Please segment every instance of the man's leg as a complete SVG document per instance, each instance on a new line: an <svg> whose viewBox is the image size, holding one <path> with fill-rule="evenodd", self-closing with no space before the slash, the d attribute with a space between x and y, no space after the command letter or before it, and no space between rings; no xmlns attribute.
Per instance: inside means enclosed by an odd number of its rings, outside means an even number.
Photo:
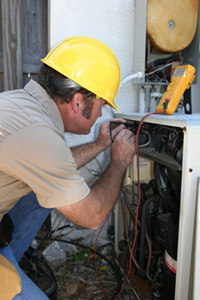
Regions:
<svg viewBox="0 0 200 300"><path fill-rule="evenodd" d="M44 222L51 211L51 209L47 209L40 206L37 200L35 193L31 192L31 193L25 196L20 199L9 213L14 225L14 229L12 235L12 241L6 248L0 249L0 253L10 261L16 268L21 278L22 286L22 292L13 298L15 300L45 300L49 299L32 281L21 269L18 265L18 263L24 253L28 248L32 242L40 228Z"/></svg>
<svg viewBox="0 0 200 300"><path fill-rule="evenodd" d="M19 274L21 279L22 289L21 293L16 295L13 299L14 300L49 300L49 298L38 288L26 274L22 271L18 265L18 262L17 262L13 253L10 246L8 244L8 246L2 249L0 249L0 253L6 258L14 265L17 270ZM13 286L9 287L12 288L12 287Z"/></svg>
<svg viewBox="0 0 200 300"><path fill-rule="evenodd" d="M18 263L24 253L28 248L32 242L39 230L42 225L51 211L51 209L47 209L40 206L37 200L35 193L31 192L31 193L25 196L20 199L9 213L14 225L14 230L12 234L12 240L10 246Z"/></svg>

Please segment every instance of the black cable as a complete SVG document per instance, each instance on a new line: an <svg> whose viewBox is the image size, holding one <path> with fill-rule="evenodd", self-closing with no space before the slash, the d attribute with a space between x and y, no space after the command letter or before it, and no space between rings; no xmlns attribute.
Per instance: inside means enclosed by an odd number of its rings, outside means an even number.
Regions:
<svg viewBox="0 0 200 300"><path fill-rule="evenodd" d="M88 248L88 247L76 242L68 241L60 239L53 238L37 237L36 235L35 239L43 241L45 240L52 241L63 242L68 244L72 244L79 247L86 249L88 249L92 252L94 253L94 252L100 257L108 263L111 267L114 273L116 279L117 285L117 291L116 296L120 291L121 290L122 278L121 273L119 271L115 263L114 265L109 259L108 260L105 256L98 252L93 250L94 249ZM109 299L113 299L117 297L113 297Z"/></svg>
<svg viewBox="0 0 200 300"><path fill-rule="evenodd" d="M169 57L164 58L160 59L158 59L152 62L153 68L156 68L160 65L164 65L170 60L174 61L175 60L179 60L179 56L175 53L173 54Z"/></svg>
<svg viewBox="0 0 200 300"><path fill-rule="evenodd" d="M160 164L159 164L155 162L154 163L154 175L155 181L158 191L160 195L168 204L168 205L172 205L171 204L172 199L167 195L168 194L164 192L162 188L161 177L162 177L163 180L166 179L161 176L160 167ZM165 180L164 183L166 184Z"/></svg>
<svg viewBox="0 0 200 300"><path fill-rule="evenodd" d="M162 165L160 165L160 169L161 173L160 171L162 177L165 181L167 183L166 185L168 188L169 194L171 194L170 196L173 200L176 199L178 201L180 197L178 196L177 195L178 191L174 189L170 180L169 181L169 176L166 174L165 169L165 167L168 171L168 173L170 168L168 168Z"/></svg>
<svg viewBox="0 0 200 300"><path fill-rule="evenodd" d="M49 297L50 297L51 300L56 300L57 298L57 281L53 271L48 264L46 263L42 257L39 257L35 250L30 246L26 252L24 254L23 259L20 260L19 265L21 268L27 270L29 273L30 275L30 272L36 272L37 274L41 274L44 276L45 276L45 272L43 269L36 261L37 260L44 265L49 272L54 283L54 289ZM34 263L37 269L38 270L36 270L32 268L33 264Z"/></svg>
<svg viewBox="0 0 200 300"><path fill-rule="evenodd" d="M123 256L122 267L122 269L124 273L125 274L126 274L125 265L126 256L128 255L128 246L129 248L128 242Z"/></svg>
<svg viewBox="0 0 200 300"><path fill-rule="evenodd" d="M170 207L172 203L172 199L174 200L175 198L178 202L179 197L177 197L176 193L177 193L173 188L171 183L166 173L165 174L164 166L158 163L154 162L154 176L156 185L159 193L163 199L165 199L169 206ZM165 191L162 187L164 182L166 188Z"/></svg>
<svg viewBox="0 0 200 300"><path fill-rule="evenodd" d="M62 226L55 230L53 230L50 232L48 232L44 238L48 238L52 237L52 235L53 233L58 231L61 230L65 229L66 228L70 227L70 225L65 225L63 226ZM38 252L42 245L45 240L41 242L36 249L35 252Z"/></svg>
<svg viewBox="0 0 200 300"><path fill-rule="evenodd" d="M167 208L165 200L159 195L154 194L156 195L151 195L144 203L142 208L141 221L140 238L140 249L138 265L139 263L140 267L143 263L145 256L145 241L146 223L146 212L148 205L152 202L156 202L154 201L161 202L163 205L166 213L167 209Z"/></svg>
<svg viewBox="0 0 200 300"><path fill-rule="evenodd" d="M62 226L57 229L51 231L50 233L50 237L51 237L53 233L64 229L70 227L70 225L65 225L63 226Z"/></svg>
<svg viewBox="0 0 200 300"><path fill-rule="evenodd" d="M50 267L43 258L40 257L40 261L43 263L50 273L53 280L56 285L55 284L55 288L53 294L52 294L50 299L52 300L56 299L55 300L57 299L57 281L55 276L54 273Z"/></svg>
<svg viewBox="0 0 200 300"><path fill-rule="evenodd" d="M126 274L125 265L125 261L127 255L130 260L129 251L129 245L127 244L123 257L122 266L123 273ZM130 300L130 293L128 289L127 291L128 295L128 296Z"/></svg>

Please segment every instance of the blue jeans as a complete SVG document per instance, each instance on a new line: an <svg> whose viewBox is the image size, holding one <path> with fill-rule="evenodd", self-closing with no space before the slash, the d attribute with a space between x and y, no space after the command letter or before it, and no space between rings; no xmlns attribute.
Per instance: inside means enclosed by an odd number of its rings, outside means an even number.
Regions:
<svg viewBox="0 0 200 300"><path fill-rule="evenodd" d="M14 230L12 234L12 241L6 248L0 249L0 253L10 261L16 268L21 278L22 285L22 289L21 293L15 296L12 300L47 300L49 299L32 281L21 269L18 264L21 258L24 253L28 248L32 242L39 230L42 225L51 211L51 209L47 209L40 206L37 200L35 193L31 192L31 193L25 196L20 199L9 213L10 216L14 224Z"/></svg>

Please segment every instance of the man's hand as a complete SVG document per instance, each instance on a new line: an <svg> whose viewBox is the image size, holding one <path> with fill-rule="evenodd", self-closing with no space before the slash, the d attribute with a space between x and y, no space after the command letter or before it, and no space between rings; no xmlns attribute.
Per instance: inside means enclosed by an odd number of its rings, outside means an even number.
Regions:
<svg viewBox="0 0 200 300"><path fill-rule="evenodd" d="M76 147L72 147L71 150L78 169L79 168L84 165L95 157L101 152L107 149L112 144L113 151L113 159L119 158L124 161L123 154L125 158L125 161L129 162L128 156L126 158L126 153L128 152L130 147L133 147L132 152L130 150L130 155L135 154L135 150L134 145L131 145L132 142L134 144L135 140L134 136L132 132L126 129L126 126L122 124L115 127L111 132L114 143L112 143L110 134L110 121L125 123L126 121L120 118L115 118L117 119L112 119L108 121L101 124L98 137L96 141L92 143L84 144Z"/></svg>
<svg viewBox="0 0 200 300"><path fill-rule="evenodd" d="M120 162L124 164L126 169L128 166L131 162L136 151L135 143L136 139L135 135L129 130L127 129L121 129L116 135L113 143L111 149L111 160L114 162Z"/></svg>
<svg viewBox="0 0 200 300"><path fill-rule="evenodd" d="M96 143L97 147L103 151L109 147L112 144L110 134L110 123L111 121L115 121L123 123L127 122L124 119L120 118L116 118L114 119L108 120L108 121L101 124L98 137L95 143ZM122 123L121 125L115 127L112 131L112 138L114 141L115 136L123 129L125 129L125 127Z"/></svg>

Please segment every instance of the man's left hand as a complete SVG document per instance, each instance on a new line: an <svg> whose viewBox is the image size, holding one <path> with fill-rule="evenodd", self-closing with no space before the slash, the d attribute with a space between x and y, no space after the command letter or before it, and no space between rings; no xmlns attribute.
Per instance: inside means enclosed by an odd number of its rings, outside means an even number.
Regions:
<svg viewBox="0 0 200 300"><path fill-rule="evenodd" d="M109 119L108 121L101 124L98 137L96 141L96 145L103 151L108 148L111 144L110 129L110 122L112 121L124 123L126 122L124 119L120 118ZM112 130L112 138L114 141L115 136L123 129L126 128L125 125L122 124L116 127Z"/></svg>

